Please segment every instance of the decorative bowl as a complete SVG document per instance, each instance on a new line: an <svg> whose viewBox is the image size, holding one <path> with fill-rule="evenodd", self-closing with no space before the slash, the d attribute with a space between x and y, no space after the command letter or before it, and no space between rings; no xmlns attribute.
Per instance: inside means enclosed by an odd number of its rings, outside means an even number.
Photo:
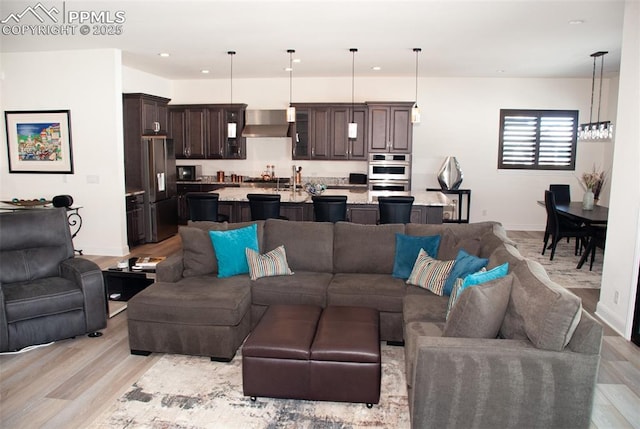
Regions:
<svg viewBox="0 0 640 429"><path fill-rule="evenodd" d="M308 194L312 196L315 195L321 195L326 189L327 188L325 184L308 182L304 184L304 189Z"/></svg>

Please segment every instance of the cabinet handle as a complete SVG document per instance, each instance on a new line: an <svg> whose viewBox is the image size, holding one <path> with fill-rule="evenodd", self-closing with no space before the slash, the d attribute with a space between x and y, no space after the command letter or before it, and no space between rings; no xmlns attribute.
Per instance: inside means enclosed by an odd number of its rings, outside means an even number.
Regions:
<svg viewBox="0 0 640 429"><path fill-rule="evenodd" d="M311 155L314 156L315 156L315 148L312 147L311 151Z"/></svg>

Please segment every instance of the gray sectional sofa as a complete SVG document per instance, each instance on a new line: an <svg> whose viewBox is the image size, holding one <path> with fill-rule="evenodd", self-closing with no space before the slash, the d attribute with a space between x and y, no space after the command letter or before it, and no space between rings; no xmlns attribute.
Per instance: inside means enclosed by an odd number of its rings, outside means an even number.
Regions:
<svg viewBox="0 0 640 429"><path fill-rule="evenodd" d="M580 299L551 281L538 263L523 258L500 224L494 222L432 225L417 224L363 225L345 222L331 223L295 222L271 219L256 222L261 253L283 245L293 275L260 278L252 281L247 274L218 279L216 256L207 231L234 229L250 224L195 222L179 229L184 249L157 265L157 282L131 299L127 307L130 347L133 353L165 352L209 356L213 359L230 360L270 304L355 305L373 307L379 311L381 340L404 344L408 393L412 427L492 428L553 427L589 427L603 328L582 309ZM454 260L460 249L488 260L487 270L509 262L509 275L472 289L480 292L460 294L455 316L446 320L449 296L438 296L423 288L406 284L402 279L392 277L397 233L413 236L440 236L438 260ZM495 323L500 333L493 338L473 338L487 326ZM492 292L499 290L507 308L497 311L491 307ZM478 314L494 320L477 322Z"/></svg>

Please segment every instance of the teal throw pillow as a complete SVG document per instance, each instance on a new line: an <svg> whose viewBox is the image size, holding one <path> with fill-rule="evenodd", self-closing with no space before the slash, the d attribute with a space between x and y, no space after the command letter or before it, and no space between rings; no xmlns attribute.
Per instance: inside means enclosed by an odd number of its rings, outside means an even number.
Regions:
<svg viewBox="0 0 640 429"><path fill-rule="evenodd" d="M245 249L249 248L257 252L259 251L257 236L257 225L255 224L249 226L233 230L221 231L208 231L213 244L218 265L218 277L223 278L241 274L249 273L249 268L246 257Z"/></svg>
<svg viewBox="0 0 640 429"><path fill-rule="evenodd" d="M448 319L451 310L455 304L462 291L470 287L488 282L506 276L508 273L509 264L507 262L488 271L484 268L477 272L469 275L464 278L458 278L455 283L449 300L446 317Z"/></svg>
<svg viewBox="0 0 640 429"><path fill-rule="evenodd" d="M440 242L440 235L428 236L414 236L396 233L396 246L394 264L392 276L396 278L407 279L410 275L414 266L419 253L420 249L424 249L429 256L436 259Z"/></svg>
<svg viewBox="0 0 640 429"><path fill-rule="evenodd" d="M476 256L468 254L467 252L461 249L458 253L453 267L450 274L445 283L443 292L445 296L450 296L455 282L457 278L464 278L469 275L478 271L487 265L488 259L484 258L480 258Z"/></svg>

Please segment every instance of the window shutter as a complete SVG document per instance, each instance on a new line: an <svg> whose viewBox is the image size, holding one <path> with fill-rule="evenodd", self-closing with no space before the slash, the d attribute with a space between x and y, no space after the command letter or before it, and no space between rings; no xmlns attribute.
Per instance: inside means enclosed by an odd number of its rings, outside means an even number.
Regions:
<svg viewBox="0 0 640 429"><path fill-rule="evenodd" d="M504 109L500 113L499 161L498 168L505 169L550 169L573 170L575 166L575 153L577 137L577 111L522 110Z"/></svg>

